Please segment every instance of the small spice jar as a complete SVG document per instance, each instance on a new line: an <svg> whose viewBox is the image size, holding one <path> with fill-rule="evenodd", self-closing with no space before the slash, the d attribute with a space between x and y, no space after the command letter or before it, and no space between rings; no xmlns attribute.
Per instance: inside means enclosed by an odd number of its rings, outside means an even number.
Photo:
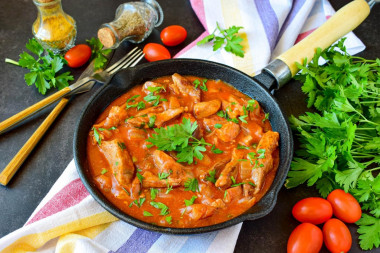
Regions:
<svg viewBox="0 0 380 253"><path fill-rule="evenodd" d="M111 48L113 49L117 47L125 40L127 40L133 43L139 43L149 36L153 29L161 24L163 20L163 12L159 4L154 0L142 0L139 2L131 2L120 5L116 11L115 19L111 22L103 24L98 31L98 38L106 48Z"/></svg>
<svg viewBox="0 0 380 253"><path fill-rule="evenodd" d="M46 49L52 50L56 54L69 49L74 45L77 31L76 28L76 24L73 18L65 13L62 8L61 0L33 0L38 10L38 15L32 27L32 31L34 36L41 45Z"/></svg>

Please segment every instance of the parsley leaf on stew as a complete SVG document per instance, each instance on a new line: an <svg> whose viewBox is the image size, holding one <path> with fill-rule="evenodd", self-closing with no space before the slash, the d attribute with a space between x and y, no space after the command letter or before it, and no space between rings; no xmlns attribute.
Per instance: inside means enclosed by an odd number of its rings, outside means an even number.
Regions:
<svg viewBox="0 0 380 253"><path fill-rule="evenodd" d="M199 191L198 180L195 178L190 178L184 183L185 189L185 191L192 191L194 192Z"/></svg>

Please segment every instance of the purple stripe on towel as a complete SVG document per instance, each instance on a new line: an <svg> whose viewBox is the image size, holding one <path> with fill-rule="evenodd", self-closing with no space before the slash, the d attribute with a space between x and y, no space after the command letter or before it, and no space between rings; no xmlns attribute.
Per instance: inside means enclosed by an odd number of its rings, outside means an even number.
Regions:
<svg viewBox="0 0 380 253"><path fill-rule="evenodd" d="M307 0L294 0L291 11L290 12L288 15L286 20L282 27L282 28L278 37L277 41L280 40L280 39L285 31L289 26L292 22L295 17L306 1Z"/></svg>
<svg viewBox="0 0 380 253"><path fill-rule="evenodd" d="M117 253L128 252L139 253L143 253L148 251L151 247L158 239L161 235L160 233L148 231L143 229L137 228L129 238L116 252Z"/></svg>
<svg viewBox="0 0 380 253"><path fill-rule="evenodd" d="M269 0L254 0L259 15L265 30L266 36L268 40L270 47L271 51L274 48L277 40L277 36L279 31L279 23L276 14L272 8L271 4L270 4Z"/></svg>

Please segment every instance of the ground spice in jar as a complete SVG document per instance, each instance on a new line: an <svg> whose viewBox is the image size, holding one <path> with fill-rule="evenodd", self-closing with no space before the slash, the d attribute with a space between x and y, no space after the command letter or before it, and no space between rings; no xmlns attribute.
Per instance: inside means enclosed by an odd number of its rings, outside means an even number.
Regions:
<svg viewBox="0 0 380 253"><path fill-rule="evenodd" d="M34 35L39 42L46 48L52 50L56 53L67 49L71 47L74 43L76 35L76 29L75 22L72 17L63 12L60 0L34 0L34 2L37 7L39 12L36 20L33 25L32 30Z"/></svg>
<svg viewBox="0 0 380 253"><path fill-rule="evenodd" d="M113 46L117 41L116 35L118 38L118 40L122 40L127 37L133 36L134 40L138 41L142 39L147 31L146 27L145 22L141 16L138 12L123 12L119 18L109 24L109 27L104 27L98 30L98 36L99 39L105 47L109 48Z"/></svg>

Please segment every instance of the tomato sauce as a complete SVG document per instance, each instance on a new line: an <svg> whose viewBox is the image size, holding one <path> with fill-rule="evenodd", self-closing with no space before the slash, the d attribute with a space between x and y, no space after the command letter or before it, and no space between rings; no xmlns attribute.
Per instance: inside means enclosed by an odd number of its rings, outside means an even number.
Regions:
<svg viewBox="0 0 380 253"><path fill-rule="evenodd" d="M179 81L171 76L164 76L133 88L112 102L99 117L88 135L87 148L87 155L91 174L95 183L102 193L116 206L129 215L149 223L167 227L186 228L207 226L223 222L242 214L260 200L270 187L276 174L279 161L278 133L272 131L268 117L257 102L220 80L209 80L194 76L180 77ZM205 146L206 151L202 152L203 159L194 158L193 163L178 162L177 151L160 150L146 139L154 137L156 128L165 128L183 123L184 117L199 125L193 135L209 144ZM197 181L198 186L194 192L185 185L189 180ZM166 116L162 113L176 110L184 110L179 114ZM156 105L157 100L148 102L149 97L160 96ZM166 164L169 168L167 175L163 174ZM163 87L164 89L156 90L146 87ZM141 120L144 124L136 125L136 120ZM199 112L207 117L197 116L195 112ZM181 172L177 175L174 174L176 167ZM160 187L143 187L152 184ZM214 101L214 105L204 103ZM154 124L148 120L155 118ZM147 114L140 115L146 110Z"/></svg>

